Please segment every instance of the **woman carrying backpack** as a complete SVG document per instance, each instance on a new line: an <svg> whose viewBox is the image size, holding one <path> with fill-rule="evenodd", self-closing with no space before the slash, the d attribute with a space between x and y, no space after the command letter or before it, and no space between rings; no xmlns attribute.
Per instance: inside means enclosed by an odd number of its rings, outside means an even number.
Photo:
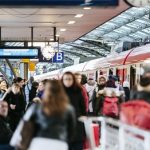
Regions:
<svg viewBox="0 0 150 150"><path fill-rule="evenodd" d="M106 86L103 90L99 91L96 96L97 96L96 111L95 110L96 115L101 115L109 117L118 118L119 116L119 106L122 101L123 103L123 98L122 98L124 93L120 92L122 91L117 90L115 85L115 81L111 79L107 81Z"/></svg>

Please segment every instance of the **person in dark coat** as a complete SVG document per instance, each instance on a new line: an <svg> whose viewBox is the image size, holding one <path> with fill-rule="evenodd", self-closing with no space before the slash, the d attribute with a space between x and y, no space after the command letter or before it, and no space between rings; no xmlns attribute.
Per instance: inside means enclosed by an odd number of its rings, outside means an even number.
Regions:
<svg viewBox="0 0 150 150"><path fill-rule="evenodd" d="M16 128L20 120L21 119L25 112L26 103L25 103L23 95L21 93L21 89L19 85L15 83L14 83L11 88L6 94L4 98L4 100L8 103L9 107L9 115L10 125L13 132Z"/></svg>
<svg viewBox="0 0 150 150"><path fill-rule="evenodd" d="M31 101L36 97L37 91L39 84L38 82L33 82L32 85L31 89L29 93L29 102L33 102Z"/></svg>
<svg viewBox="0 0 150 150"><path fill-rule="evenodd" d="M10 140L12 136L12 132L9 126L9 124L7 120L8 110L8 106L7 102L3 101L1 101L0 104L0 145L3 144L3 145L5 144L9 144Z"/></svg>
<svg viewBox="0 0 150 150"><path fill-rule="evenodd" d="M70 142L70 150L83 150L83 142L85 138L85 135L84 124L78 121L78 118L86 115L86 108L83 95L82 94L82 88L77 82L75 77L73 73L69 72L65 72L62 78L62 83L67 94L70 100L70 102L74 108L76 113L76 119L77 123L76 130L76 134L72 142L71 144Z"/></svg>
<svg viewBox="0 0 150 150"><path fill-rule="evenodd" d="M143 100L149 103L150 103L150 68L149 66L150 64L143 64L143 67L141 69L142 74L141 75L140 82L136 85L138 86L133 87L135 88L131 90L130 100L140 100L138 99Z"/></svg>
<svg viewBox="0 0 150 150"><path fill-rule="evenodd" d="M99 91L103 90L106 86L106 78L103 76L101 76L98 81L98 82L94 91L91 99L92 103L93 111L93 115L96 115L97 103L97 96L99 92Z"/></svg>
<svg viewBox="0 0 150 150"><path fill-rule="evenodd" d="M20 94L23 99L24 99L25 105L25 107L27 103L26 99L25 90L25 84L24 79L20 78L22 77L18 77L14 79L14 83L18 84L20 88Z"/></svg>

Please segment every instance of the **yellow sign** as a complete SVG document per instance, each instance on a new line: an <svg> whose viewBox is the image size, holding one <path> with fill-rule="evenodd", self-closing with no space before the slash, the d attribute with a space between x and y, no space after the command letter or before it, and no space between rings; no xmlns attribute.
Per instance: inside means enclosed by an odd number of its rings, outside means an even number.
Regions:
<svg viewBox="0 0 150 150"><path fill-rule="evenodd" d="M29 63L30 61L30 59L22 59L22 62L25 63Z"/></svg>
<svg viewBox="0 0 150 150"><path fill-rule="evenodd" d="M31 62L29 64L29 71L35 71L35 65L36 67L35 63Z"/></svg>

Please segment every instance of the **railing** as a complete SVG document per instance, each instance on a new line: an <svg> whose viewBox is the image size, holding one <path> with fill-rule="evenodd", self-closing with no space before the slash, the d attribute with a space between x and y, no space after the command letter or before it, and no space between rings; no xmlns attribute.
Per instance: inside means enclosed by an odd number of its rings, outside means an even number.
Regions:
<svg viewBox="0 0 150 150"><path fill-rule="evenodd" d="M94 118L87 118L81 119L84 123L87 136L88 139L90 144L90 150L150 150L150 132L146 131L124 124L122 122L109 118L98 117ZM97 147L95 142L94 137L93 123L98 125L100 128L100 146Z"/></svg>

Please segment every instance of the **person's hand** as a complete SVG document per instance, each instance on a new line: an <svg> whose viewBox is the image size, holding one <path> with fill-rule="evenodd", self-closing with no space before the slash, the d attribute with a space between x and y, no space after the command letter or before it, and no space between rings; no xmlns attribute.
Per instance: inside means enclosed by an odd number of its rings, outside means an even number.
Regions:
<svg viewBox="0 0 150 150"><path fill-rule="evenodd" d="M15 110L16 106L17 105L10 104L10 108L13 110Z"/></svg>

